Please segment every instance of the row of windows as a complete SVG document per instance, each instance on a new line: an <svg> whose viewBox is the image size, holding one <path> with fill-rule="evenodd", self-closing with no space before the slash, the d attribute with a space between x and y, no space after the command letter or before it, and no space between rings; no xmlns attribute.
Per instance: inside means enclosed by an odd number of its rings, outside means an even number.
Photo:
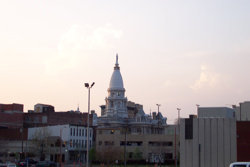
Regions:
<svg viewBox="0 0 250 167"><path fill-rule="evenodd" d="M148 142L148 146L173 146L173 142L169 141L171 142ZM125 145L130 146L142 146L143 144L143 142L141 141L127 141L127 144ZM114 141L104 141L104 145L106 146L110 146L114 145ZM125 142L124 141L120 141L120 146L124 146L125 144ZM99 145L100 147L103 143L103 141L99 141Z"/></svg>
<svg viewBox="0 0 250 167"><path fill-rule="evenodd" d="M104 131L99 130L99 135L104 134L102 133L107 134L114 134L114 130L102 130Z"/></svg>
<svg viewBox="0 0 250 167"><path fill-rule="evenodd" d="M87 148L87 140L70 140L70 147L73 148ZM91 144L92 144L90 140L89 143L90 141L89 146L91 149Z"/></svg>
<svg viewBox="0 0 250 167"><path fill-rule="evenodd" d="M71 128L70 131L70 136L83 136L87 137L87 129L81 129L75 128ZM90 129L89 129L89 136L90 138L92 134L92 130Z"/></svg>

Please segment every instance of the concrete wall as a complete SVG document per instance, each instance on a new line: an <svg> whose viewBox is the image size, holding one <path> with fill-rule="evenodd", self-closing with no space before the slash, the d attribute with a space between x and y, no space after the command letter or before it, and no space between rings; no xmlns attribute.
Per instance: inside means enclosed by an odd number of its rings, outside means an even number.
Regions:
<svg viewBox="0 0 250 167"><path fill-rule="evenodd" d="M193 118L193 135L192 139L185 139L185 119L181 119L181 123L180 154L180 163L181 167L228 167L231 162L235 162L237 157L236 148L236 119L230 118Z"/></svg>
<svg viewBox="0 0 250 167"><path fill-rule="evenodd" d="M213 118L211 117L216 118L234 118L235 116L235 110L231 108L225 107L200 107L199 106L198 111L199 118L206 118L208 117Z"/></svg>

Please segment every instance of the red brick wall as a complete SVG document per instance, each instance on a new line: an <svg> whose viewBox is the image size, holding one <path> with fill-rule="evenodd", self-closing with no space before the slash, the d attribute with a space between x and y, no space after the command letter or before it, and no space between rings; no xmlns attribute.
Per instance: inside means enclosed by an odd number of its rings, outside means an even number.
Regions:
<svg viewBox="0 0 250 167"><path fill-rule="evenodd" d="M22 128L23 124L23 113L0 113L0 126L2 126L10 128Z"/></svg>
<svg viewBox="0 0 250 167"><path fill-rule="evenodd" d="M250 162L249 149L250 151L250 121L237 121L237 161L239 162L243 161Z"/></svg>
<svg viewBox="0 0 250 167"><path fill-rule="evenodd" d="M12 103L14 104L5 104L4 107L5 112L6 110L9 111L9 110L12 111L18 111L23 112L23 105L22 104L18 104Z"/></svg>
<svg viewBox="0 0 250 167"><path fill-rule="evenodd" d="M83 113L79 114L78 113L62 112L53 112L49 113L24 113L24 126L25 128L32 127L44 126L51 125L70 124L78 124L81 122L82 125L85 125L87 122L87 113ZM47 116L47 122L46 124L42 123L42 118L43 116ZM91 113L90 115L90 125L92 125L92 119L93 115ZM39 118L39 123L34 123L35 117ZM31 121L27 122L28 119ZM28 116L29 118L27 118Z"/></svg>
<svg viewBox="0 0 250 167"><path fill-rule="evenodd" d="M20 129L0 129L0 140L22 140L22 131L21 133ZM23 140L27 140L28 136L28 129L24 129L23 134Z"/></svg>

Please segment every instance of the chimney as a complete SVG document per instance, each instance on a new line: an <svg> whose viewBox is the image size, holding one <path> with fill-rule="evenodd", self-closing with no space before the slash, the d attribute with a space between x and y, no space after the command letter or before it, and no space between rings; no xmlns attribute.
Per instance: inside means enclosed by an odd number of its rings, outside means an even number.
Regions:
<svg viewBox="0 0 250 167"><path fill-rule="evenodd" d="M153 120L156 120L156 112L153 112Z"/></svg>

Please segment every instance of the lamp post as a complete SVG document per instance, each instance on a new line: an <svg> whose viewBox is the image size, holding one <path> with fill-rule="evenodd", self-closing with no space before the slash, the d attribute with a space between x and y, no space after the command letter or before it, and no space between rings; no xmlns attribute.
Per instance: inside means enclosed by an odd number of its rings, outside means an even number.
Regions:
<svg viewBox="0 0 250 167"><path fill-rule="evenodd" d="M197 119L198 117L198 109L200 105L198 104L196 104L197 108Z"/></svg>
<svg viewBox="0 0 250 167"><path fill-rule="evenodd" d="M158 107L158 135L159 133L159 106L162 106L160 104L156 104Z"/></svg>
<svg viewBox="0 0 250 167"><path fill-rule="evenodd" d="M178 113L178 130L180 136L180 110L182 109L178 108L177 107Z"/></svg>
<svg viewBox="0 0 250 167"><path fill-rule="evenodd" d="M61 144L62 137L62 129L67 127L65 127L65 126L61 128L60 129L60 156L59 163L61 163L62 156L61 151L62 142Z"/></svg>
<svg viewBox="0 0 250 167"><path fill-rule="evenodd" d="M178 128L179 138L179 142L180 140L180 110L182 109L178 108L177 107L178 113ZM177 166L177 160L176 147L176 127L175 129L175 167Z"/></svg>
<svg viewBox="0 0 250 167"><path fill-rule="evenodd" d="M94 81L91 85L90 87L89 84L90 83L85 83L85 86L88 90L88 114L87 125L88 123L87 128L87 157L86 160L87 158L86 167L88 167L89 161L89 119L90 105L90 89L94 86L95 82Z"/></svg>

